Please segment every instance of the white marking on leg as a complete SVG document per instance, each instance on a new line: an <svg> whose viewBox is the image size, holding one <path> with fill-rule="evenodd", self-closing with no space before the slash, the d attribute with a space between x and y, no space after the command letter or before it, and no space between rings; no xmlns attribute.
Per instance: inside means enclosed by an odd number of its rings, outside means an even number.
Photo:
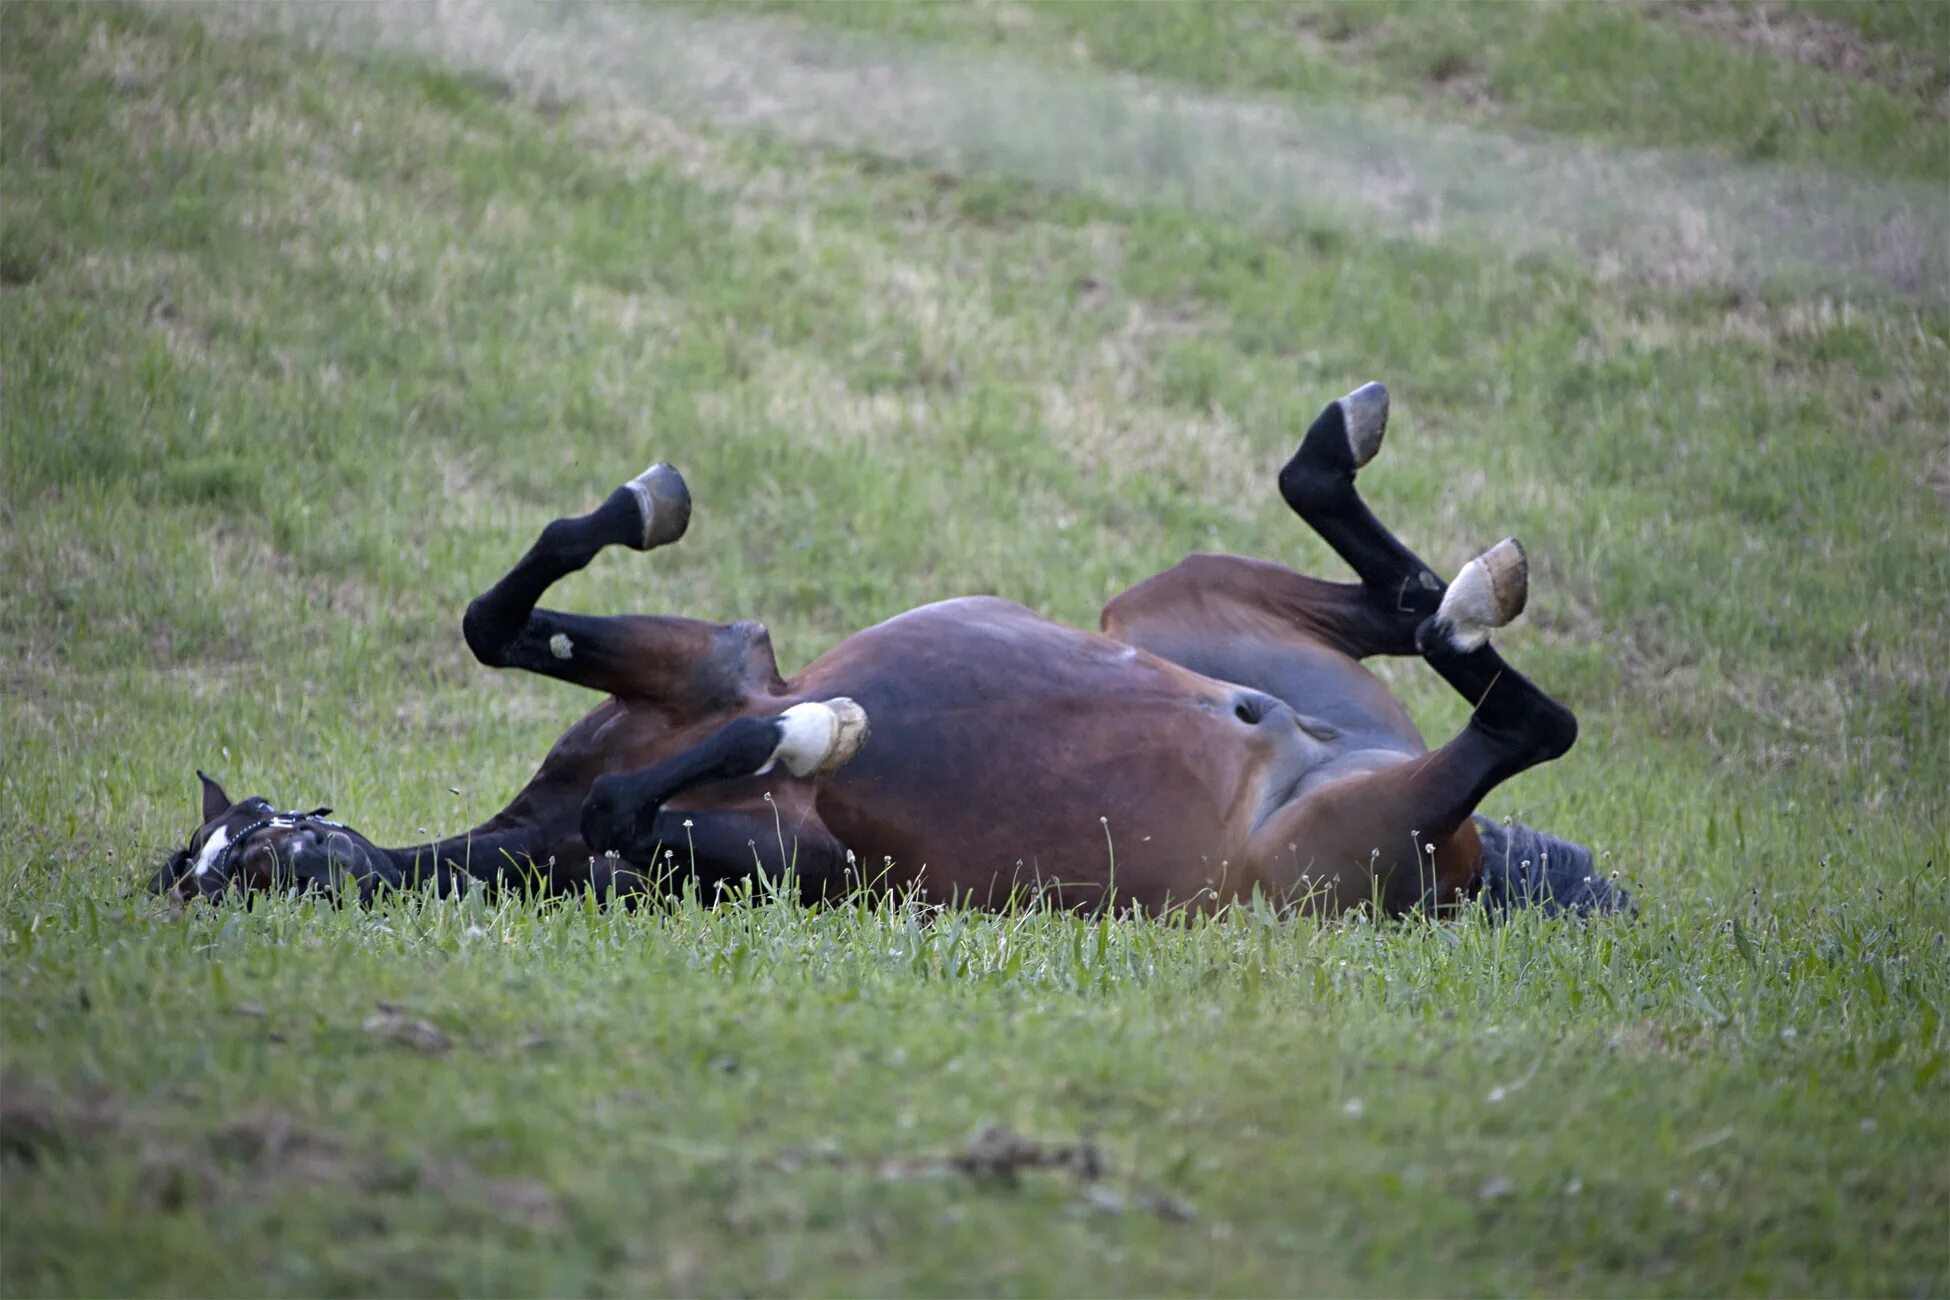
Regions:
<svg viewBox="0 0 1950 1300"><path fill-rule="evenodd" d="M548 643L552 655L558 660L567 661L571 659L573 650L573 643L567 634L558 632L551 637Z"/></svg>
<svg viewBox="0 0 1950 1300"><path fill-rule="evenodd" d="M229 833L227 828L219 827L210 837L198 854L194 867L194 875L201 878L208 874L214 867L216 860L229 841Z"/></svg>

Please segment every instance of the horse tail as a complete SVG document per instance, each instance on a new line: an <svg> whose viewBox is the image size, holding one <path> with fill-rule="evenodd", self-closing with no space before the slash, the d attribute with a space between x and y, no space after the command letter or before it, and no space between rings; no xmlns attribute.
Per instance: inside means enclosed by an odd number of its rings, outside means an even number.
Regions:
<svg viewBox="0 0 1950 1300"><path fill-rule="evenodd" d="M1632 910L1631 896L1599 873L1590 848L1516 823L1499 823L1479 814L1473 818L1482 844L1482 855L1479 896L1491 911L1500 913L1515 907L1538 906L1551 915L1569 914L1584 915L1609 914Z"/></svg>

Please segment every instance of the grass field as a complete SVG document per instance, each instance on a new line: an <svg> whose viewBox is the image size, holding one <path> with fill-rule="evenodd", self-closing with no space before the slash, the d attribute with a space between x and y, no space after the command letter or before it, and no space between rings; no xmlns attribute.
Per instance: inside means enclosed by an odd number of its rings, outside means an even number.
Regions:
<svg viewBox="0 0 1950 1300"><path fill-rule="evenodd" d="M1613 221L1624 255L1532 238L1520 205L1459 220L1285 200L1231 210L1199 179L1252 173L1189 137L1154 152L1179 185L1066 183L1052 168L1130 118L1046 119L967 141L994 113L941 104L883 151L838 112L794 125L662 98L616 53L672 11L615 11L593 30L509 2L415 10L422 30L344 33L309 12L13 3L0 8L1 831L14 856L0 887L0 1288L7 1294L519 1293L1944 1293L1950 1290L1950 739L1950 297L1942 280L1950 37L1941 6L934 6L682 11L687 32L842 52L738 72L781 95L812 67L842 107L858 66L934 57L1005 86L1076 86L1295 123L1358 112L1386 143L1438 125L1567 157L1661 159L1652 172L1785 210L1795 194L1860 198L1859 259L1721 257L1710 222L1673 258ZM1595 845L1638 891L1635 921L1320 925L1250 911L1188 926L748 903L634 912L399 897L364 911L301 901L175 911L138 887L197 821L194 767L289 807L326 803L382 844L459 830L496 810L590 698L566 686L480 669L461 645L458 614L553 515L583 509L653 458L683 466L699 508L682 546L603 559L554 594L568 608L765 618L789 671L850 630L940 595L994 591L1087 626L1107 596L1201 548L1337 569L1273 491L1272 475L1321 403L1371 377L1396 393L1389 445L1362 482L1378 513L1445 571L1508 532L1530 545L1534 598L1505 651L1581 715L1579 747L1495 793L1486 809ZM1466 715L1431 673L1406 661L1381 668L1437 737Z"/></svg>

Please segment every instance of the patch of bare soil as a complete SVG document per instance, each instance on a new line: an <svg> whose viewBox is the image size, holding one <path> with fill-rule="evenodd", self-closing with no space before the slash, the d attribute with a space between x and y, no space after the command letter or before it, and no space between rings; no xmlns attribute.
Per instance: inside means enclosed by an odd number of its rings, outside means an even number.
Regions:
<svg viewBox="0 0 1950 1300"><path fill-rule="evenodd" d="M900 1155L865 1155L832 1150L790 1151L758 1161L759 1169L786 1174L811 1166L863 1169L884 1181L960 1177L982 1185L1006 1188L1018 1187L1025 1173L1051 1172L1073 1176L1080 1202L1104 1213L1121 1213L1133 1208L1172 1222L1187 1222L1196 1216L1191 1205L1168 1193L1137 1189L1121 1191L1104 1182L1110 1167L1099 1145L1088 1139L1058 1142L1027 1137L995 1122L978 1126L958 1150Z"/></svg>
<svg viewBox="0 0 1950 1300"><path fill-rule="evenodd" d="M247 1112L198 1137L170 1134L152 1117L139 1115L103 1091L54 1096L0 1079L0 1158L32 1168L50 1157L74 1157L110 1147L138 1152L140 1189L146 1198L165 1209L258 1199L282 1184L341 1187L367 1192L425 1190L504 1222L511 1221L543 1231L558 1230L566 1221L560 1199L548 1185L533 1179L484 1176L460 1159L427 1158L417 1169L362 1152L335 1137L307 1129L289 1115L271 1109Z"/></svg>
<svg viewBox="0 0 1950 1300"><path fill-rule="evenodd" d="M367 1033L429 1055L443 1054L452 1048L452 1039L431 1021L411 1016L399 1008L382 1004L377 1010L363 1022L362 1028Z"/></svg>

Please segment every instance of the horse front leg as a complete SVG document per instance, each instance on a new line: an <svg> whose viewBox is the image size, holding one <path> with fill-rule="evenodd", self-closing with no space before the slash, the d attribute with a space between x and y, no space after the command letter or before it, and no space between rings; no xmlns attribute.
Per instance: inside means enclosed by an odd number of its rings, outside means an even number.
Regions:
<svg viewBox="0 0 1950 1300"><path fill-rule="evenodd" d="M1415 630L1437 607L1446 588L1433 571L1376 518L1356 490L1356 474L1375 457L1381 446L1389 415L1389 396L1383 384L1370 383L1329 404L1314 421L1277 480L1283 498L1355 571L1361 585L1356 590L1325 584L1310 605L1327 632L1354 658L1373 654L1416 654Z"/></svg>
<svg viewBox="0 0 1950 1300"><path fill-rule="evenodd" d="M603 549L617 545L644 552L675 542L686 532L692 499L678 470L661 462L618 488L592 513L551 521L521 560L502 578L469 605L462 623L466 642L482 664L531 671L618 696L662 704L674 713L700 715L736 706L746 690L781 686L763 628L753 623L722 624L663 616L586 616L537 608L537 600L557 581L587 566Z"/></svg>
<svg viewBox="0 0 1950 1300"><path fill-rule="evenodd" d="M1577 725L1569 712L1504 662L1488 645L1490 633L1517 618L1528 601L1527 557L1518 541L1509 538L1470 561L1448 585L1374 516L1355 490L1355 473L1377 453L1388 421L1388 394L1381 384L1371 383L1330 404L1316 420L1280 476L1280 491L1292 507L1354 568L1361 581L1366 617L1343 613L1349 631L1366 638L1357 648L1366 653L1419 654L1477 708L1477 720L1499 735L1547 737L1545 760L1563 753L1575 738Z"/></svg>
<svg viewBox="0 0 1950 1300"><path fill-rule="evenodd" d="M866 712L851 699L842 698L795 703L778 714L736 717L694 745L638 771L597 777L581 807L580 822L582 841L595 854L614 854L641 867L655 867L660 851L676 847L668 802L700 786L768 775L781 768L779 788L804 790L811 781L846 764L868 740ZM706 878L732 878L748 872L751 862L742 839L731 844L728 858L720 835L709 829L703 845L694 834L681 841L696 855L691 868ZM716 804L700 813L680 814L695 821L715 813ZM748 790L733 793L733 801L763 796Z"/></svg>
<svg viewBox="0 0 1950 1300"><path fill-rule="evenodd" d="M1505 662L1489 642L1491 633L1514 619L1527 601L1527 566L1521 546L1507 540L1468 563L1418 630L1416 638L1428 663L1476 707L1458 736L1429 753L1324 782L1275 815L1254 835L1253 854L1264 876L1296 889L1324 888L1333 907L1349 906L1376 896L1389 912L1451 904L1480 879L1481 847L1470 816L1489 791L1529 768L1559 757L1574 744L1578 729L1574 714Z"/></svg>

